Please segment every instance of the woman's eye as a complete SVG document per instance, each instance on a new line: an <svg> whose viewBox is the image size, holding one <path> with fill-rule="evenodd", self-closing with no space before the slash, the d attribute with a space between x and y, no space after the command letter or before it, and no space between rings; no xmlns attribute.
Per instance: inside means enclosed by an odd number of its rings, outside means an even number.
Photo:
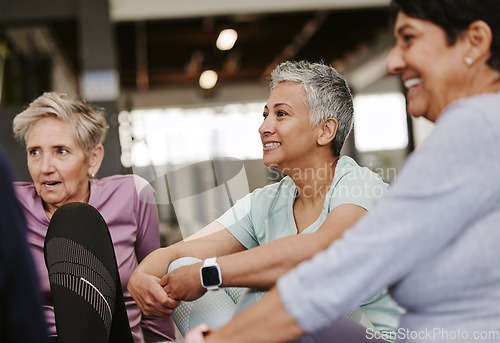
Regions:
<svg viewBox="0 0 500 343"><path fill-rule="evenodd" d="M58 153L63 155L68 153L68 150L67 150L63 148L59 148L58 151Z"/></svg>
<svg viewBox="0 0 500 343"><path fill-rule="evenodd" d="M415 35L408 34L406 34L402 36L403 41L407 44L411 42L413 40L414 36Z"/></svg>
<svg viewBox="0 0 500 343"><path fill-rule="evenodd" d="M280 117L287 115L288 114L284 111L280 110L278 111L277 112L277 116Z"/></svg>
<svg viewBox="0 0 500 343"><path fill-rule="evenodd" d="M28 150L30 151L28 152L30 156L38 156L40 154L39 150L33 149L32 150Z"/></svg>
<svg viewBox="0 0 500 343"><path fill-rule="evenodd" d="M266 119L267 118L269 114L265 112L263 114L263 118Z"/></svg>

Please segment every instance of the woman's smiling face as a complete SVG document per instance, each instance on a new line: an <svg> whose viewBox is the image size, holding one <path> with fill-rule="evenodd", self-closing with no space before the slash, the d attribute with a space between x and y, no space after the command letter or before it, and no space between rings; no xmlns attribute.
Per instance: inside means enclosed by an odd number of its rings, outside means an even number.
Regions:
<svg viewBox="0 0 500 343"><path fill-rule="evenodd" d="M410 17L400 12L397 17L394 30L396 39L396 43L388 57L387 68L392 74L400 74L406 88L409 105L408 110L415 117L423 116L432 121L436 120L444 108L454 101L467 96L470 91L467 83L467 79L469 71L464 61L467 54L467 46L460 36L455 44L449 46L445 30L429 21Z"/></svg>
<svg viewBox="0 0 500 343"><path fill-rule="evenodd" d="M85 202L89 195L89 186L88 175L90 166L89 161L83 150L74 139L71 128L60 119L50 117L38 120L30 130L26 141L28 168L38 194L44 201L50 213L65 204L76 201Z"/></svg>
<svg viewBox="0 0 500 343"><path fill-rule="evenodd" d="M308 165L308 160L314 156L316 151L318 135L321 129L319 125L313 128L311 124L311 117L310 112L305 102L306 98L306 93L302 85L292 82L285 82L278 85L271 93L267 103L264 109L264 121L259 129L263 146L263 161L266 166L271 166L283 171L289 168L295 168L304 165Z"/></svg>

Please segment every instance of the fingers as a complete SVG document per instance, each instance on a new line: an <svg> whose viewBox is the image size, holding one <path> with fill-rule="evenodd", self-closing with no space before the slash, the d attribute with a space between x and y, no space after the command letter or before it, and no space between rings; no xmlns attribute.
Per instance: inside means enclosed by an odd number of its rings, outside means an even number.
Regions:
<svg viewBox="0 0 500 343"><path fill-rule="evenodd" d="M165 274L160 280L160 284L163 288L164 287L166 286L168 282L167 281L169 277L169 274Z"/></svg>
<svg viewBox="0 0 500 343"><path fill-rule="evenodd" d="M181 301L171 297L167 295L167 300L163 305L163 306L168 308L173 310L178 307L181 302Z"/></svg>
<svg viewBox="0 0 500 343"><path fill-rule="evenodd" d="M153 276L147 275L136 275L135 281L132 283L129 282L128 288L130 293L143 313L147 316L168 317L172 314L174 309L178 306L179 302L168 297L159 283L159 279Z"/></svg>
<svg viewBox="0 0 500 343"><path fill-rule="evenodd" d="M170 298L159 284L156 284L153 291L144 298L143 305L141 309L145 315L149 316L153 316L166 317L171 316L174 310L179 304L177 300Z"/></svg>
<svg viewBox="0 0 500 343"><path fill-rule="evenodd" d="M168 275L163 276L160 281L160 286L162 286L164 291L168 296L169 298L174 299L180 301L180 300L184 300L186 290L187 290L191 287L187 284L182 282L179 285L179 282L173 282L172 284L172 279L171 274L166 274Z"/></svg>

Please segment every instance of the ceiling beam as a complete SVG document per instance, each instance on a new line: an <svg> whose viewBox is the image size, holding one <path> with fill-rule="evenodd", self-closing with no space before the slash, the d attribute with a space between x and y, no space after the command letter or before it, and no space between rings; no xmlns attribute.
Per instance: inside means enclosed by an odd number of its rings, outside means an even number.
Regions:
<svg viewBox="0 0 500 343"><path fill-rule="evenodd" d="M295 36L290 44L286 46L278 56L268 65L261 78L265 80L271 73L272 69L274 69L277 65L286 60L294 59L297 54L321 26L327 17L328 13L324 11L318 11L314 17L306 23L306 24L299 33Z"/></svg>
<svg viewBox="0 0 500 343"><path fill-rule="evenodd" d="M342 66L341 71L349 84L356 91L361 91L382 78L388 74L386 67L387 58L394 44L394 38L391 27L387 31L381 32L377 38L368 46L360 48L358 53L353 53L349 61L346 61ZM331 63L335 66L337 63Z"/></svg>
<svg viewBox="0 0 500 343"><path fill-rule="evenodd" d="M238 15L279 12L310 11L340 9L352 9L359 8L382 7L389 5L390 0L279 0L259 0L245 1L223 0L213 0L209 1L203 0L178 1L156 0L110 0L111 21L127 21L180 18L214 16L231 15Z"/></svg>

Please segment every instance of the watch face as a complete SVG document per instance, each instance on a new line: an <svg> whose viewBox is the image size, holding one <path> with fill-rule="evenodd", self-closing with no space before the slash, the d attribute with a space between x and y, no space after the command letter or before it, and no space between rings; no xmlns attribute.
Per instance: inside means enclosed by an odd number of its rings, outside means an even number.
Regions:
<svg viewBox="0 0 500 343"><path fill-rule="evenodd" d="M220 285L219 271L217 267L215 266L206 266L208 267L204 267L201 269L203 284L207 287L212 286L216 286Z"/></svg>

